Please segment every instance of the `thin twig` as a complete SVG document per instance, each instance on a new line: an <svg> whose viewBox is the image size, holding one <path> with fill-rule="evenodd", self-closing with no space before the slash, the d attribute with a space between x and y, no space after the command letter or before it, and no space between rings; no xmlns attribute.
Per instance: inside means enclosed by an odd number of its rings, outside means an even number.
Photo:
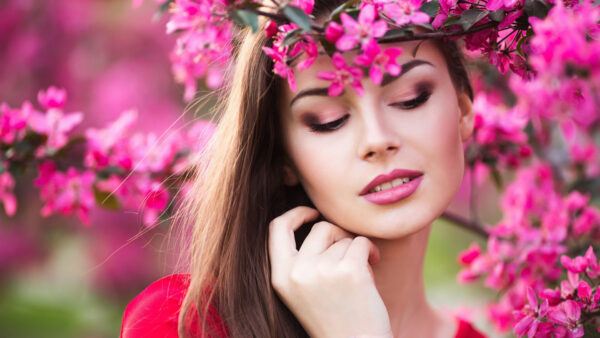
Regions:
<svg viewBox="0 0 600 338"><path fill-rule="evenodd" d="M456 225L460 227L470 231L484 238L488 238L489 234L482 225L477 222L472 221L462 216L453 213L446 210L441 217L445 219L450 221Z"/></svg>
<svg viewBox="0 0 600 338"><path fill-rule="evenodd" d="M446 32L430 32L426 33L414 34L407 36L394 37L386 38L381 38L377 41L381 43L398 42L409 41L429 39L439 39L443 38L470 34L497 26L499 24L496 22L489 22L484 24L476 26L466 31Z"/></svg>

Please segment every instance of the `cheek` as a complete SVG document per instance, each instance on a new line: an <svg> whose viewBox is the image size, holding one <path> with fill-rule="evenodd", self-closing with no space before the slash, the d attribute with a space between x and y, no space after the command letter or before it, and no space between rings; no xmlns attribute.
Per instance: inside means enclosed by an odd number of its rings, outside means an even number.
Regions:
<svg viewBox="0 0 600 338"><path fill-rule="evenodd" d="M464 155L458 122L459 114L458 106L451 100L452 104L446 106L454 108L451 110L442 110L442 114L437 118L430 131L429 139L431 144L430 151L431 165L429 169L436 173L438 180L438 184L444 187L443 191L447 191L453 195L457 191L463 176L464 170Z"/></svg>

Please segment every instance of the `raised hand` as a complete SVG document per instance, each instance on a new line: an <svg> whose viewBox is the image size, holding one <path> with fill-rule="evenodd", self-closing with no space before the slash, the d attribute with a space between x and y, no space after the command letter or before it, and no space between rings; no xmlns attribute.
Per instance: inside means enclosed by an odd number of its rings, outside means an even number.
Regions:
<svg viewBox="0 0 600 338"><path fill-rule="evenodd" d="M303 206L292 209L276 218L270 223L268 244L271 267L271 281L274 289L311 337L392 337L392 333L387 310L375 286L371 264L375 264L379 259L379 250L368 238L361 236L354 236L341 228L329 222L319 222L314 225L299 250L296 249L294 233L301 225L318 217L318 210Z"/></svg>

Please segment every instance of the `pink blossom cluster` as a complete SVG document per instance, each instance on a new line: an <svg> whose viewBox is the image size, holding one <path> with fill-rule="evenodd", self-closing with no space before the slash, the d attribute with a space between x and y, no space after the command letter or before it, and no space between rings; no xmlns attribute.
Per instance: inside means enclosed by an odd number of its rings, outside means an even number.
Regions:
<svg viewBox="0 0 600 338"><path fill-rule="evenodd" d="M531 76L527 60L529 50L526 41L531 38L526 17L543 16L543 8L526 12L525 0L491 0L483 3L471 1L443 0L438 1L410 0L397 1L375 0L355 2L339 13L325 21L323 27L315 26L311 13L314 6L314 0L297 0L282 3L274 2L272 6L251 0L226 1L222 0L175 0L170 3L171 18L167 25L167 33L180 32L172 58L175 77L186 85L186 99L192 99L196 86L196 79L205 77L210 88L217 88L223 81L222 75L231 55L230 46L234 28L233 21L258 29L258 16L278 17L265 25L264 33L274 37L273 45L263 49L274 61L274 72L289 81L290 88L294 89L293 69L302 70L310 67L317 51L325 51L333 58L336 54L356 49L358 55L350 62L336 57L334 64L336 70L317 76L331 82L330 96L339 95L348 84L360 94L361 88L358 80L364 76L360 67L369 69L369 76L374 83L380 84L384 71L395 76L401 72L396 60L402 50L396 48L383 49L378 41L385 38L410 35L415 33L436 31L449 34L448 38L456 39L455 33L464 34L472 28L473 32L465 35L467 49L482 53L503 73L510 69L525 77ZM292 63L298 57L305 57L307 62ZM302 11L305 15L295 12L291 7ZM541 1L546 5L551 7L551 2ZM358 15L349 15L353 10ZM329 43L333 49L324 45ZM290 24L297 24L291 29Z"/></svg>
<svg viewBox="0 0 600 338"><path fill-rule="evenodd" d="M573 289L578 287L579 281L570 276L568 280L560 282L563 294L538 307L536 292L543 298L548 298L551 293L545 290L558 285L565 268L569 274L575 265L582 273L581 264L582 258L569 258L573 249L584 243L597 243L600 239L600 211L590 203L590 197L574 191L562 198L559 187L555 186L552 169L548 165L539 163L519 171L516 179L507 188L501 203L503 218L499 223L488 229L489 235L485 252L475 243L459 256L459 261L464 267L458 277L461 282L470 282L483 278L485 286L494 290L500 291L500 300L489 305L488 314L499 330L514 328L516 334L533 336L550 337L546 332L553 332L558 335L559 330L574 330L579 332L582 324L575 319L571 303L567 302L573 299ZM547 313L552 313L544 323L549 323L534 328ZM557 311L562 311L569 319L561 322ZM572 288L570 294L564 292L569 284ZM579 307L577 311L593 311ZM533 290L534 296L530 295L529 289Z"/></svg>
<svg viewBox="0 0 600 338"><path fill-rule="evenodd" d="M226 19L228 12L229 1L223 0L175 0L170 5L169 11L171 15L167 25L167 33L171 34L176 32L180 33L177 38L175 47L171 54L172 70L176 81L185 85L184 99L189 102L196 95L198 78L205 78L207 87L211 89L216 89L222 85L225 70L231 55L231 46L233 23Z"/></svg>
<svg viewBox="0 0 600 338"><path fill-rule="evenodd" d="M476 168L477 179L480 183L486 178L490 168L509 168L514 169L519 167L523 161L531 157L532 153L525 130L528 120L526 114L517 107L511 108L506 107L497 93L479 91L474 100L473 109L475 114L474 131L472 136L465 145L465 152L469 166Z"/></svg>
<svg viewBox="0 0 600 338"><path fill-rule="evenodd" d="M600 121L600 115L598 111L600 104L600 8L588 0L568 6L558 1L544 20L533 17L529 18L534 34L528 43L528 52L529 63L536 75L529 79L515 77L511 78L511 88L519 97L518 103L530 118L538 138L542 141L549 142L552 130L551 121L559 125L564 138L571 149L573 159L581 160L583 153L588 152L589 157L587 161L590 165L598 161L597 155L574 145L579 144L592 143L591 139L575 139L576 135L598 132Z"/></svg>
<svg viewBox="0 0 600 338"><path fill-rule="evenodd" d="M89 128L84 132L85 154L83 158L64 158L79 139L69 132L84 118L82 113L65 114L63 108L66 102L66 91L52 87L38 94L38 102L47 111L39 113L28 101L19 109L13 109L3 102L0 111L1 130L0 147L0 199L8 216L16 213L17 201L13 193L16 171L38 162L38 176L33 183L40 188L40 196L44 204L41 211L42 216L46 217L55 213L66 215L76 214L83 223L89 224L89 211L97 204L110 208L143 209L143 223L149 226L155 224L158 218L167 208L173 197L171 192L176 186L176 177L183 175L193 164L189 154L200 152L212 134L214 128L211 122L197 121L187 132L170 132L160 136L152 133L146 134L133 131L138 114L134 111L126 111L118 119L102 129Z"/></svg>

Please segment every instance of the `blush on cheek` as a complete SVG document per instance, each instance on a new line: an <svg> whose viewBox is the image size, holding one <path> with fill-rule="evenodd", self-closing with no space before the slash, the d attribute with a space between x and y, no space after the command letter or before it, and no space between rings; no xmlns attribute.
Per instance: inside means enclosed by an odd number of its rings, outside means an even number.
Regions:
<svg viewBox="0 0 600 338"><path fill-rule="evenodd" d="M436 131L432 139L438 147L436 153L438 159L440 168L445 174L448 184L459 185L464 171L464 156L458 121L459 111L457 110L453 112L446 114L447 118L440 118L440 122Z"/></svg>

